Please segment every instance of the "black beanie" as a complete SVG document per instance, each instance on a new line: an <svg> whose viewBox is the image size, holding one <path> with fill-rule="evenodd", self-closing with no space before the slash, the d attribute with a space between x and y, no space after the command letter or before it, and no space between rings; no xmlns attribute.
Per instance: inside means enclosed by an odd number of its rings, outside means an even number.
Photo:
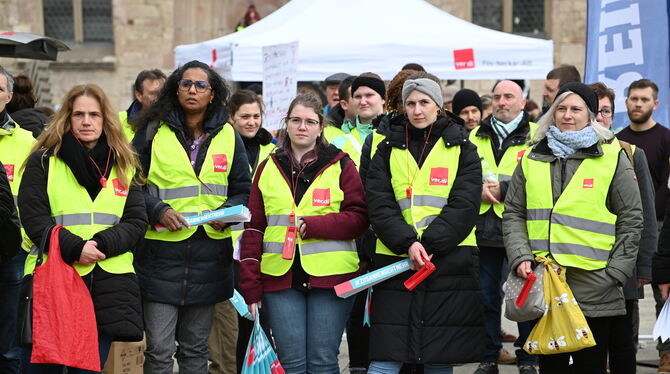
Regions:
<svg viewBox="0 0 670 374"><path fill-rule="evenodd" d="M598 112L599 102L597 95L593 89L582 83L576 82L570 82L563 85L557 93L556 98L557 98L562 94L569 91L574 93L578 95L583 99L586 104L588 109L594 114L597 115Z"/></svg>
<svg viewBox="0 0 670 374"><path fill-rule="evenodd" d="M482 102L480 97L475 91L468 89L462 89L454 95L452 103L452 112L457 115L465 108L469 106L474 106L478 108L481 114L482 110Z"/></svg>
<svg viewBox="0 0 670 374"><path fill-rule="evenodd" d="M381 80L373 77L361 76L357 76L353 81L351 87L351 95L353 96L357 89L362 86L368 87L376 92L385 100L386 88L384 82Z"/></svg>

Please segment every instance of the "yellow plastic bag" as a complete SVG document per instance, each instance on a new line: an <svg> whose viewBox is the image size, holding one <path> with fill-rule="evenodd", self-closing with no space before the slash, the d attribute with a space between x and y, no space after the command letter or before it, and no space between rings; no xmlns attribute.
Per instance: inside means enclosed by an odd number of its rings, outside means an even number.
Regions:
<svg viewBox="0 0 670 374"><path fill-rule="evenodd" d="M552 259L537 256L536 261L544 265L545 271L544 278L545 312L531 332L524 346L524 350L531 354L555 354L572 352L597 345L590 329L582 312L578 305L576 300L566 281L565 270Z"/></svg>

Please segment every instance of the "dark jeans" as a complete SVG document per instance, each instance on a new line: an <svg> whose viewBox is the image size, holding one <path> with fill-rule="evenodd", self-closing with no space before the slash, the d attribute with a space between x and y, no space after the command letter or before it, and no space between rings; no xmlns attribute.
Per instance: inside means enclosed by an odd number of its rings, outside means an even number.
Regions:
<svg viewBox="0 0 670 374"><path fill-rule="evenodd" d="M632 342L630 323L625 315L623 316L591 318L587 317L586 319L597 345L593 347L583 349L577 352L549 355L539 355L539 374L564 374L568 373L581 374L606 374L607 355L610 341L615 340L626 340ZM630 357L631 352L623 352L624 356L616 361L616 367L613 367L611 373L636 373L636 363L634 359L625 359L624 357ZM573 365L568 365L571 355L573 360Z"/></svg>
<svg viewBox="0 0 670 374"><path fill-rule="evenodd" d="M501 283L504 281L502 268L503 264L506 260L506 253L504 248L500 247L489 247L481 246L479 258L480 262L480 286L484 304L484 312L487 341L485 348L483 362L497 362L499 357L499 352L502 347L501 326L501 306L502 302ZM536 356L528 354L522 348L532 328L530 322L517 323L519 331L519 336L513 345L518 348L516 351L518 365L536 365Z"/></svg>
<svg viewBox="0 0 670 374"><path fill-rule="evenodd" d="M54 364L29 364L32 351L24 348L22 350L24 366L23 367L23 374L62 374L65 367L66 366ZM111 337L104 335L99 335L98 341L99 345L100 360L101 368L103 368L108 357L112 341ZM98 372L75 368L67 367L67 374L86 374L101 373Z"/></svg>
<svg viewBox="0 0 670 374"><path fill-rule="evenodd" d="M21 281L23 277L24 265L27 254L24 250L9 260L0 264L0 322L0 355L0 373L8 373L6 374L20 373L22 351L17 342L17 319L18 315Z"/></svg>
<svg viewBox="0 0 670 374"><path fill-rule="evenodd" d="M609 353L610 371L612 374L623 373L629 372L618 368L630 368L630 363L636 363L637 341L637 336L634 329L634 317L638 304L638 299L626 300L626 307L627 313L618 325L620 330L610 335L609 344ZM624 338L628 335L628 339Z"/></svg>

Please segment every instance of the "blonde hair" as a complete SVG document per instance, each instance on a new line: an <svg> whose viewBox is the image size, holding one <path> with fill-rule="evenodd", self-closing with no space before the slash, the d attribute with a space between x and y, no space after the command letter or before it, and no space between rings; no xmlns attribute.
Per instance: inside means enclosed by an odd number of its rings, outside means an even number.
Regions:
<svg viewBox="0 0 670 374"><path fill-rule="evenodd" d="M530 146L538 144L541 140L545 138L550 126L555 125L554 114L558 105L570 95L576 94L570 91L567 91L558 96L546 113L543 114L541 119L537 123L539 126L529 142ZM589 114L589 125L595 130L596 134L601 142L607 142L615 137L611 130L608 129L596 121L596 115L585 106Z"/></svg>
<svg viewBox="0 0 670 374"><path fill-rule="evenodd" d="M121 183L128 186L130 181L126 178L128 171L134 168L137 172L141 169L137 156L128 142L122 129L119 119L108 98L100 87L94 84L85 84L75 86L66 94L60 110L55 114L53 119L47 128L39 137L31 153L40 150L51 150L56 157L61 151L63 135L72 129L70 118L72 114L74 102L79 96L86 96L96 99L100 106L103 119L103 130L108 144L114 155L116 164L118 168L118 177ZM134 181L141 184L140 180Z"/></svg>

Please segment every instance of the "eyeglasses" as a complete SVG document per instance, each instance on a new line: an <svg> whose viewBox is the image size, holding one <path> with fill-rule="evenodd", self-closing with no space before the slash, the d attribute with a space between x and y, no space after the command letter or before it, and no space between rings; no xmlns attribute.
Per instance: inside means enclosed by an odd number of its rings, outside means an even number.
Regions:
<svg viewBox="0 0 670 374"><path fill-rule="evenodd" d="M607 118L611 117L612 115L612 110L610 109L603 109L598 111L598 113L600 113L602 117Z"/></svg>
<svg viewBox="0 0 670 374"><path fill-rule="evenodd" d="M302 126L303 122L308 128L312 128L319 125L321 123L320 122L313 119L303 119L299 117L288 117L286 122L292 126L297 127Z"/></svg>
<svg viewBox="0 0 670 374"><path fill-rule="evenodd" d="M199 93L203 93L207 91L212 89L208 82L202 81L195 81L195 82L187 79L183 79L178 82L178 86L181 91L189 91L191 87L191 86L195 85L195 90Z"/></svg>

